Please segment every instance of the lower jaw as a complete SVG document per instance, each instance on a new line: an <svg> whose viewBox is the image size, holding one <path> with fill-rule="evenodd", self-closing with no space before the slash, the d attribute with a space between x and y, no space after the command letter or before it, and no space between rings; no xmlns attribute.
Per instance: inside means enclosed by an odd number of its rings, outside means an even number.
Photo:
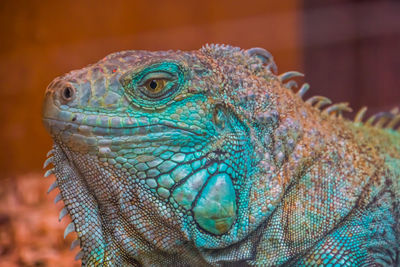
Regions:
<svg viewBox="0 0 400 267"><path fill-rule="evenodd" d="M70 151L62 144L59 145L55 144L53 151L54 173L56 177L57 186L60 191L61 198L72 220L73 227L78 237L81 249L79 257L81 257L83 266L100 266L109 264L109 266L127 266L136 259L140 259L149 255L154 248L146 238L138 238L142 235L132 227L132 222L121 219L120 216L115 217L109 214L121 214L124 212L117 212L121 207L106 204L115 202L104 199L91 189L94 185L89 185L87 179L91 180L90 177L86 177L81 165L76 163L79 159L76 154L81 152ZM139 249L130 249L127 243L134 243ZM104 221L106 217L110 221Z"/></svg>

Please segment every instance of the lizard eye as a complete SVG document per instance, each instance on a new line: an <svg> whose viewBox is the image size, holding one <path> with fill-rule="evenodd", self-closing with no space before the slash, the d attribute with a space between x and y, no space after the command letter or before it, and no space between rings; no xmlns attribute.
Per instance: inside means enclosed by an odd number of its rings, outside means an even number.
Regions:
<svg viewBox="0 0 400 267"><path fill-rule="evenodd" d="M164 88L167 82L167 80L165 79L159 78L161 79L150 79L146 81L144 86L145 86L147 90L153 94L156 94L161 92Z"/></svg>
<svg viewBox="0 0 400 267"><path fill-rule="evenodd" d="M151 99L159 99L169 94L174 88L176 84L176 78L174 75L167 72L159 72L158 71L149 73L142 78L138 83L138 89L147 97Z"/></svg>
<svg viewBox="0 0 400 267"><path fill-rule="evenodd" d="M163 107L171 101L172 97L178 93L184 84L185 80L185 75L183 67L174 62L162 62L153 64L139 71L129 71L122 75L119 80L132 104L144 109L150 109L152 110Z"/></svg>
<svg viewBox="0 0 400 267"><path fill-rule="evenodd" d="M62 97L65 101L69 101L72 100L73 97L75 93L75 91L72 87L68 86L64 88L63 88L61 93Z"/></svg>

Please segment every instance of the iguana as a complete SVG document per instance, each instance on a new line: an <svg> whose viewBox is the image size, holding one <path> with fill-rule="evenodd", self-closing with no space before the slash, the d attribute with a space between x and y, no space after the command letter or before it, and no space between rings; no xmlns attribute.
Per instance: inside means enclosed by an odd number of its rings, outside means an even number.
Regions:
<svg viewBox="0 0 400 267"><path fill-rule="evenodd" d="M146 51L125 51L109 55L97 63L61 76L52 81L46 90L43 111L43 122L55 142L45 166L53 162L54 168L46 171L46 177L54 173L57 179L48 191L58 187L60 192L55 201L63 200L65 207L60 214L60 219L68 213L72 220L64 234L76 231L78 238L71 246L82 248L77 256L84 266L284 266L339 266L400 265L400 133L397 129L400 118L398 109L378 114L364 121L365 108L358 112L354 121L344 118L341 113L350 109L346 103L331 104L329 99L319 96L302 99L309 86L305 83L295 94L292 78L301 74L293 71L278 75L272 56L265 49L257 48L246 50L224 45L205 45L199 50L187 52L181 51L150 52Z"/></svg>

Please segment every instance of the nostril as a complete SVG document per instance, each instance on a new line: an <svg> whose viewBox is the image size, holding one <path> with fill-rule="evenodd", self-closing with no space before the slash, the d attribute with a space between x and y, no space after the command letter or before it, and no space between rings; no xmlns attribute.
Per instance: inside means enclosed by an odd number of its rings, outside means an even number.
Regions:
<svg viewBox="0 0 400 267"><path fill-rule="evenodd" d="M68 86L62 89L62 93L61 93L64 100L69 101L71 101L72 100L75 93L75 91L72 87Z"/></svg>

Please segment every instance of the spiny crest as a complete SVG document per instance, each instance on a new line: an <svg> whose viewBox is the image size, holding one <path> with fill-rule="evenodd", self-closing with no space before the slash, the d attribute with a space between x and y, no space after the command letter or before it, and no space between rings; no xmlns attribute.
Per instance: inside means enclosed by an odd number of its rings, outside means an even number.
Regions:
<svg viewBox="0 0 400 267"><path fill-rule="evenodd" d="M324 114L337 116L341 117L344 112L353 112L348 102L344 102L332 104L332 102L329 98L322 96L312 96L304 102L318 109ZM400 114L398 108L394 108L391 112L381 112L371 116L370 118L365 121L364 125L377 127L378 128L396 129L400 130ZM283 86L291 91L295 88L297 88L297 83L289 79L296 77L301 77L305 76L301 73L296 71L291 71L278 75L278 77ZM355 116L354 121L356 123L363 123L363 119L368 108L364 107L359 110ZM301 87L297 92L297 94L301 99L309 89L310 87L308 83L304 83Z"/></svg>
<svg viewBox="0 0 400 267"><path fill-rule="evenodd" d="M260 59L262 63L262 65L264 65L269 72L273 73L277 73L277 66L275 62L274 61L272 54L266 50L262 48L256 47L257 48L253 48L246 50L246 52L251 58L256 57Z"/></svg>
<svg viewBox="0 0 400 267"><path fill-rule="evenodd" d="M357 113L354 120L355 123L363 123L367 126L371 126L379 128L383 128L396 130L400 130L400 115L399 108L395 108L393 109L389 112L380 112L371 116L363 122L363 119L366 113L367 109L367 107L362 107Z"/></svg>
<svg viewBox="0 0 400 267"><path fill-rule="evenodd" d="M332 102L329 98L322 96L313 96L306 100L305 103L310 105L315 108L319 110L324 114L337 116L341 117L344 112L352 112L351 108L347 102L336 103L332 104ZM395 129L400 129L400 114L398 108L394 108L391 112L381 112L373 115L364 122L364 125L371 126L379 128ZM279 79L286 89L293 91L294 88L297 88L297 84L294 80L288 80L295 77L303 77L304 75L296 71L291 71L278 75ZM354 123L363 123L363 119L367 111L367 107L362 107L356 114L354 118ZM297 90L297 94L301 99L309 89L310 87L308 83L304 83L298 91Z"/></svg>
<svg viewBox="0 0 400 267"><path fill-rule="evenodd" d="M47 153L47 157L48 157L45 161L42 169L46 169L50 164L55 164L53 155L54 151L53 149ZM64 232L64 238L71 233L76 231L75 226L73 222L71 222L66 228ZM64 206L59 215L59 221L61 221L69 212L67 206ZM76 238L71 244L70 250L73 250L75 247L80 246L80 240ZM52 183L47 192L48 193L49 193L59 186L58 185L57 180L53 183ZM54 173L54 168L51 168L46 171L44 175L45 178L49 177L50 175ZM59 192L55 198L54 203L58 203L62 198L61 194ZM75 258L75 260L77 260L81 259L83 255L83 251L79 251Z"/></svg>
<svg viewBox="0 0 400 267"><path fill-rule="evenodd" d="M216 44L207 44L201 48L201 51L215 58L229 58L239 64L243 64L253 71L254 74L265 73L265 69L270 74L277 73L277 68L271 53L264 49L258 47L245 50L233 46ZM305 101L305 103L319 110L324 114L342 117L344 112L353 112L348 102L333 103L329 98L322 96L313 96ZM370 117L364 124L368 126L372 126L380 128L396 129L400 130L400 118L399 109L396 108L389 112L381 112ZM298 88L297 82L292 78L301 77L305 75L296 71L289 71L276 76L284 87L293 92ZM258 102L261 99L256 99L256 96L252 90L248 90L240 99L239 104L246 104L247 107L249 103ZM310 87L309 83L305 83L297 90L297 94L301 99L307 93ZM362 123L367 109L364 107L355 115L354 122L358 123Z"/></svg>
<svg viewBox="0 0 400 267"><path fill-rule="evenodd" d="M311 97L311 98L305 102L318 109L320 109L327 105L331 105L322 110L322 112L328 115L342 116L342 112L351 112L352 110L347 103L342 103L332 104L332 101L325 97L320 96ZM263 65L269 72L273 73L277 71L275 63L272 56L269 52L264 49L260 48L253 48L246 51L246 52L250 57L255 56L265 59L261 61ZM276 76L283 86L294 93L294 89L298 87L297 82L291 79L298 77L304 77L304 74L296 71L289 71ZM304 83L296 93L301 99L307 93L310 87L309 83Z"/></svg>
<svg viewBox="0 0 400 267"><path fill-rule="evenodd" d="M353 110L349 106L349 104L345 102L332 104L332 102L329 98L322 96L314 96L306 100L305 103L319 110L324 114L338 116L342 116L343 112L350 112ZM297 82L290 79L297 77L304 77L304 74L296 71L289 71L278 75L278 79L279 79L283 86L294 93L294 89L298 88ZM304 83L297 92L296 94L302 99L311 87L308 83ZM326 107L323 109L321 108Z"/></svg>

